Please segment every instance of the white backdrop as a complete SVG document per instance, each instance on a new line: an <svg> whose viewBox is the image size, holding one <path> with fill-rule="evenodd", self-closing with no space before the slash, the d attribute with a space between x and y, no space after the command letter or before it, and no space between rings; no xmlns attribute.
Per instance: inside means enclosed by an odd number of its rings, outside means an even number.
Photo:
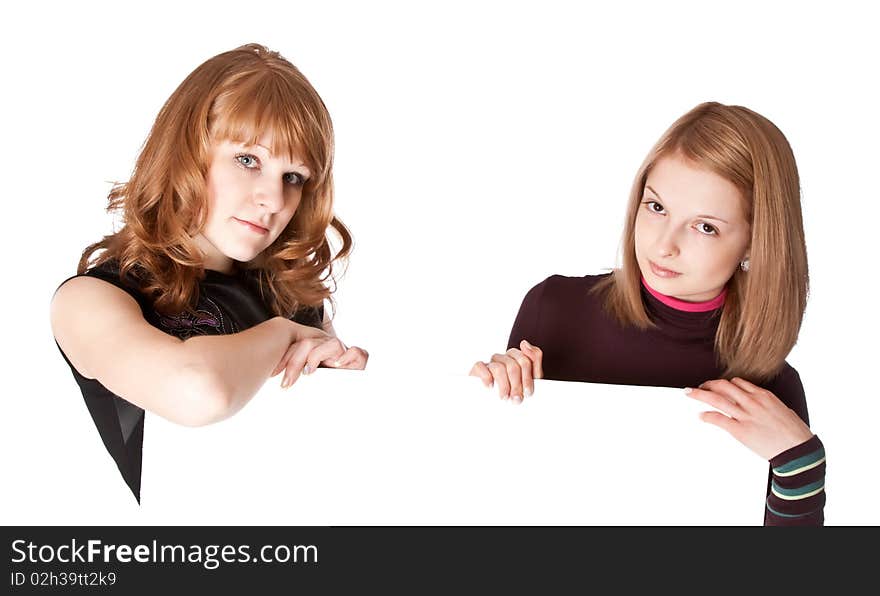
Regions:
<svg viewBox="0 0 880 596"><path fill-rule="evenodd" d="M73 379L55 347L48 324L48 301L59 282L73 273L81 249L112 229L104 210L110 181L127 179L136 154L164 100L192 69L214 54L253 40L277 49L305 73L328 105L336 130L337 213L355 234L355 251L338 293L337 331L343 340L370 350L370 370L389 375L399 372L431 383L432 375L465 375L473 362L503 348L523 293L550 274L585 275L614 265L627 190L645 152L675 118L706 99L745 105L772 119L788 135L800 167L812 289L799 343L788 358L805 383L814 431L822 437L828 454L828 525L878 524L875 427L880 407L872 377L878 324L874 310L876 241L871 226L876 206L880 92L873 76L880 47L865 2L837 2L834 9L803 2L739 2L734 9L697 2L622 2L592 9L574 2L447 2L430 6L401 2L155 2L135 8L101 3L18 3L6 9L0 32L4 62L1 151L5 202L3 312L7 312L3 367L5 410L2 420L3 522L38 523L71 492L90 491L89 478L108 463Z"/></svg>

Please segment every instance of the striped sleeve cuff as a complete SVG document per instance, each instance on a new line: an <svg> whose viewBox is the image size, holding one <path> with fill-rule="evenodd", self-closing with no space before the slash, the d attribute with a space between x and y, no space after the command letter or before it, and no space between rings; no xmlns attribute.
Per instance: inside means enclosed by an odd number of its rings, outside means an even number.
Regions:
<svg viewBox="0 0 880 596"><path fill-rule="evenodd" d="M766 503L767 513L764 525L824 525L825 487L825 450L821 441L815 434L811 439L780 454L770 460L772 476Z"/></svg>

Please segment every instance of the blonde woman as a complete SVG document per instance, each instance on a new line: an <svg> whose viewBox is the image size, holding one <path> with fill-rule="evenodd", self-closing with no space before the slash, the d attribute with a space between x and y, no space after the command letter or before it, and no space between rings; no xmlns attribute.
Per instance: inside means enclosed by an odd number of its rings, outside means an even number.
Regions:
<svg viewBox="0 0 880 596"><path fill-rule="evenodd" d="M798 374L785 360L798 337L808 295L808 268L801 212L799 178L793 153L783 133L768 119L744 107L704 102L674 122L649 153L638 172L631 191L622 239L622 265L610 273L580 277L551 276L532 288L525 297L510 334L507 350L473 366L471 373L516 404L533 392L535 379L675 387L716 409L702 414L702 419L723 429L770 463L764 525L823 525L825 456L821 440L810 430L805 393Z"/></svg>
<svg viewBox="0 0 880 596"><path fill-rule="evenodd" d="M334 266L348 257L352 244L351 234L333 212L333 132L330 117L319 95L298 69L278 53L256 44L248 44L213 57L196 68L174 91L158 115L128 181L111 189L108 209L122 213L124 227L84 250L75 276L63 281L51 301L51 323L55 340L70 368L106 447L136 498L140 500L141 456L145 410L182 425L204 425L227 418L244 406L270 377L282 373L283 388L320 366L363 369L369 356L362 348L345 346L336 336L324 301L332 302ZM330 231L340 240L338 250L331 250Z"/></svg>

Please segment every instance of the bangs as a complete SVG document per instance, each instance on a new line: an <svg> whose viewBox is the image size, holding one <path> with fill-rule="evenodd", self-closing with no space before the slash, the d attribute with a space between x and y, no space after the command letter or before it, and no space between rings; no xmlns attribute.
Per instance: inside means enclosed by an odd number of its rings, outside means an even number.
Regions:
<svg viewBox="0 0 880 596"><path fill-rule="evenodd" d="M227 88L220 92L212 106L208 124L209 135L215 140L225 140L252 145L257 144L264 135L271 136L271 144L268 148L273 155L291 160L301 159L312 173L313 184L321 184L329 172L332 155L332 129L322 101L293 85L280 74L269 71L262 71L234 80Z"/></svg>

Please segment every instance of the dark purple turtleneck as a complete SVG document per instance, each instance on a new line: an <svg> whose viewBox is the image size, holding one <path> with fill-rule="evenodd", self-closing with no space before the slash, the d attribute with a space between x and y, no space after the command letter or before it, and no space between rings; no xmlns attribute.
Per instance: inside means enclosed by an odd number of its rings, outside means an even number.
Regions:
<svg viewBox="0 0 880 596"><path fill-rule="evenodd" d="M657 327L645 330L620 326L602 307L602 295L589 293L596 283L610 274L580 277L551 276L532 288L524 298L509 337L508 348L518 347L522 338L543 349L544 378L565 381L672 387L695 387L706 381L721 378L722 368L716 360L714 341L726 292L705 303L688 303L661 294L642 283L642 297L646 311ZM822 525L824 521L824 448L817 436L808 441L772 458L764 525ZM806 400L798 373L786 362L776 377L760 385L773 393L809 424Z"/></svg>

